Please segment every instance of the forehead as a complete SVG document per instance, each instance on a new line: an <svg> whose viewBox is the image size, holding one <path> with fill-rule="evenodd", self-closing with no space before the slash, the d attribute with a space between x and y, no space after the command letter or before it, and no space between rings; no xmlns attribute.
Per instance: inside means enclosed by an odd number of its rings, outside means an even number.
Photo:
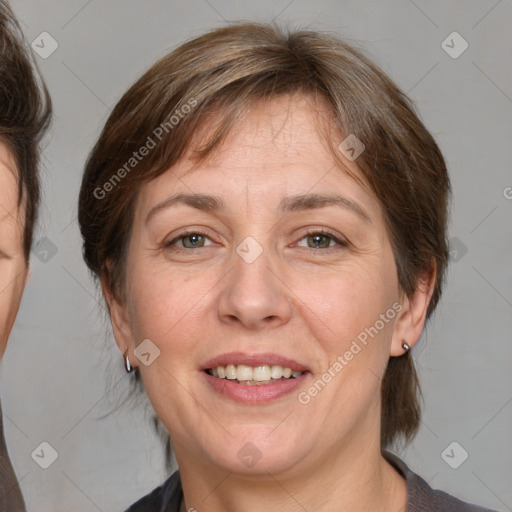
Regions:
<svg viewBox="0 0 512 512"><path fill-rule="evenodd" d="M2 205L5 200L12 199L13 194L16 202L17 202L18 191L17 186L17 167L13 155L5 143L0 140L0 179L1 181L0 192L2 200Z"/></svg>
<svg viewBox="0 0 512 512"><path fill-rule="evenodd" d="M295 94L283 96L256 103L238 118L223 142L204 160L194 159L194 152L215 128L215 119L198 130L183 158L169 170L145 185L140 192L138 206L160 200L173 189L191 193L191 188L201 187L203 192L219 192L228 195L235 188L245 187L248 191L248 196L260 192L268 197L278 188L289 193L303 193L313 188L329 189L341 186L350 189L357 196L368 195L368 190L364 190L353 180L353 174L365 183L364 179L356 164L346 160L341 153L336 161L332 151L344 138L334 121L332 111L325 99L312 96Z"/></svg>
<svg viewBox="0 0 512 512"><path fill-rule="evenodd" d="M12 154L5 143L0 141L0 221L7 217L13 217L19 222L19 207L18 203L19 195L17 169L15 161Z"/></svg>
<svg viewBox="0 0 512 512"><path fill-rule="evenodd" d="M284 95L255 103L240 115L223 142L219 144L207 159L207 163L213 165L217 163L248 166L247 153L259 156L258 161L271 164L273 159L282 162L283 159L300 160L313 153L317 156L321 153L328 157L327 137L342 139L341 135L335 125L330 107L323 98L298 93L293 95ZM201 147L201 141L209 137L210 125L215 126L215 117L212 123L205 123L192 140L184 159L193 160L195 150ZM198 162L200 167L206 162Z"/></svg>

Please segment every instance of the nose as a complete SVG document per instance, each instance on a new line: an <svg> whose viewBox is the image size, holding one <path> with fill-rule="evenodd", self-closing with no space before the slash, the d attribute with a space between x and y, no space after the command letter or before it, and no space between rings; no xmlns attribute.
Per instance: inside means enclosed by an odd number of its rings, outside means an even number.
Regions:
<svg viewBox="0 0 512 512"><path fill-rule="evenodd" d="M247 329L255 330L282 325L288 322L291 317L293 306L291 294L283 275L280 275L277 264L272 261L268 251L264 250L254 261L249 262L234 252L233 257L233 267L223 281L223 288L219 297L218 308L218 315L222 322L245 327Z"/></svg>

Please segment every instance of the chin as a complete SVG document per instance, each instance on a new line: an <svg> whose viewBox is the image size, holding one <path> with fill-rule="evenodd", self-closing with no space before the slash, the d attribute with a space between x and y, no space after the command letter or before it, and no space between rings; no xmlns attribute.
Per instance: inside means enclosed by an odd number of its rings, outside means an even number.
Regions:
<svg viewBox="0 0 512 512"><path fill-rule="evenodd" d="M298 463L304 458L310 449L304 441L304 437L284 430L278 433L267 425L263 427L259 424L256 428L245 428L243 434L234 436L226 441L224 445L220 443L208 447L208 455L214 465L219 466L227 472L250 476L262 475L285 473L297 467ZM297 438L301 437L302 443Z"/></svg>

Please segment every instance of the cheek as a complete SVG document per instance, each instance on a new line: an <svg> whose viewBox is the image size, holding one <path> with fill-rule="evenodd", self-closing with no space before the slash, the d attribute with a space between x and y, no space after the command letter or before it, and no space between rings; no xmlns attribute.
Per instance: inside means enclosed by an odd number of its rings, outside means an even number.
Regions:
<svg viewBox="0 0 512 512"><path fill-rule="evenodd" d="M26 274L23 270L23 265L16 268L8 268L0 266L0 349L3 353L19 307L23 293Z"/></svg>
<svg viewBox="0 0 512 512"><path fill-rule="evenodd" d="M135 345L147 338L153 341L160 349L163 356L171 351L175 361L178 353L185 350L189 352L194 345L201 341L198 332L205 323L204 308L208 298L207 291L213 286L205 284L205 279L198 278L192 279L188 276L177 273L170 277L168 272L155 274L148 271L139 275L132 283L130 305L131 328L135 338Z"/></svg>
<svg viewBox="0 0 512 512"><path fill-rule="evenodd" d="M389 284L390 279L379 265L350 265L342 270L322 275L317 275L312 279L304 278L294 284L300 299L301 316L308 318L311 329L315 331L317 339L330 346L329 351L341 349L348 342L354 338L365 329L373 325L382 313L392 306L394 294L389 291L393 289Z"/></svg>

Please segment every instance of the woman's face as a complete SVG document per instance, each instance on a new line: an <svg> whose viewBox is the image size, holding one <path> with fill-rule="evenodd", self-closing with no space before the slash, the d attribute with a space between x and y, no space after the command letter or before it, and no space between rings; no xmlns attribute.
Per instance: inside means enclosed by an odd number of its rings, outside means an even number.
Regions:
<svg viewBox="0 0 512 512"><path fill-rule="evenodd" d="M18 187L16 177L16 166L13 158L6 145L0 142L0 360L4 353L8 338L18 311L28 272L23 251L23 245L24 219L23 214L25 205L18 206Z"/></svg>
<svg viewBox="0 0 512 512"><path fill-rule="evenodd" d="M138 365L149 397L157 413L169 431L180 467L198 465L240 473L291 473L321 465L331 458L354 455L370 445L379 450L380 400L381 379L390 355L401 355L404 335L411 346L419 336L423 322L409 312L409 299L400 297L395 264L380 204L371 193L338 167L317 129L322 118L328 124L327 107L309 97L279 97L252 110L235 128L224 145L207 161L195 165L187 157L158 178L144 185L138 198L127 260L125 303L111 302L115 336L121 351L128 347L132 364ZM345 159L346 166L357 173L356 163ZM339 144L344 139L331 129Z"/></svg>

